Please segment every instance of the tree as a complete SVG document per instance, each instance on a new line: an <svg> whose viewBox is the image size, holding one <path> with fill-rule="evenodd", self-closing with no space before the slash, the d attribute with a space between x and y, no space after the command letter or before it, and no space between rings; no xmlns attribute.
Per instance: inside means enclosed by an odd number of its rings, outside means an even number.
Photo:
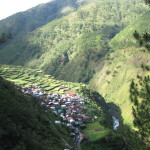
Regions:
<svg viewBox="0 0 150 150"><path fill-rule="evenodd" d="M133 80L130 86L130 97L132 104L133 102L133 108L132 106L134 119L134 124L138 129L140 131L138 131L142 138L146 143L149 142L150 142L150 106L150 96L149 98L150 92L150 81L149 76L145 76L143 80L139 79L139 80L136 84Z"/></svg>
<svg viewBox="0 0 150 150"><path fill-rule="evenodd" d="M133 34L134 38L138 41L140 46L144 46L149 52L150 50L150 33L149 33L145 31L145 33L139 34L135 29L135 32Z"/></svg>
<svg viewBox="0 0 150 150"><path fill-rule="evenodd" d="M145 0L145 3L150 6L150 0Z"/></svg>
<svg viewBox="0 0 150 150"><path fill-rule="evenodd" d="M0 37L0 45L1 45L6 42L10 39L12 39L12 34L10 33L7 34L3 33Z"/></svg>

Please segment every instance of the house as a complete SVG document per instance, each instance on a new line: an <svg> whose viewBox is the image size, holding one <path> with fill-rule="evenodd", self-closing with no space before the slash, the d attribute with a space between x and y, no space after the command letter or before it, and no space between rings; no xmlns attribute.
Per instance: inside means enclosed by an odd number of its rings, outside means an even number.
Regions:
<svg viewBox="0 0 150 150"><path fill-rule="evenodd" d="M50 109L55 110L55 107L50 107Z"/></svg>
<svg viewBox="0 0 150 150"><path fill-rule="evenodd" d="M48 102L49 106L53 106L55 104L52 102Z"/></svg>
<svg viewBox="0 0 150 150"><path fill-rule="evenodd" d="M76 96L76 93L72 92L66 94L69 96Z"/></svg>
<svg viewBox="0 0 150 150"><path fill-rule="evenodd" d="M74 119L70 119L69 121L70 123L74 123L76 121Z"/></svg>
<svg viewBox="0 0 150 150"><path fill-rule="evenodd" d="M65 102L65 105L70 105L72 103L70 102Z"/></svg>
<svg viewBox="0 0 150 150"><path fill-rule="evenodd" d="M71 116L71 113L66 113L66 117L67 117Z"/></svg>
<svg viewBox="0 0 150 150"><path fill-rule="evenodd" d="M77 111L74 109L72 109L72 113L76 113Z"/></svg>
<svg viewBox="0 0 150 150"><path fill-rule="evenodd" d="M55 124L61 124L61 121L57 120L56 119Z"/></svg>
<svg viewBox="0 0 150 150"><path fill-rule="evenodd" d="M66 108L66 105L61 105L61 108Z"/></svg>
<svg viewBox="0 0 150 150"><path fill-rule="evenodd" d="M54 102L54 105L59 105L59 103L58 102Z"/></svg>
<svg viewBox="0 0 150 150"><path fill-rule="evenodd" d="M58 109L58 113L62 113L62 109Z"/></svg>
<svg viewBox="0 0 150 150"><path fill-rule="evenodd" d="M74 133L70 133L70 137L75 137L75 134Z"/></svg>
<svg viewBox="0 0 150 150"><path fill-rule="evenodd" d="M39 94L41 96L44 94L40 91Z"/></svg>
<svg viewBox="0 0 150 150"><path fill-rule="evenodd" d="M76 108L76 105L74 104L70 106L72 109Z"/></svg>
<svg viewBox="0 0 150 150"><path fill-rule="evenodd" d="M72 124L68 123L67 122L67 127L73 127Z"/></svg>

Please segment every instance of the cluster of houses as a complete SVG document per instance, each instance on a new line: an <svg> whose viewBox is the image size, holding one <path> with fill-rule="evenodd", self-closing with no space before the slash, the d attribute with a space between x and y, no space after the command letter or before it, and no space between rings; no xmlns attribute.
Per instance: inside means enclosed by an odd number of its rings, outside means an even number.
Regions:
<svg viewBox="0 0 150 150"><path fill-rule="evenodd" d="M64 95L60 95L55 93L48 93L44 92L44 89L41 90L41 87L34 85L34 86L22 88L22 92L26 94L31 94L35 96L36 97L40 98L41 102L41 105L44 105L54 113L59 119L55 120L55 124L61 125L62 124L66 126L71 129L72 133L71 131L70 135L74 140L76 144L77 144L80 138L80 129L85 127L85 123L92 120L90 116L88 114L85 105L85 99L73 92L69 92Z"/></svg>

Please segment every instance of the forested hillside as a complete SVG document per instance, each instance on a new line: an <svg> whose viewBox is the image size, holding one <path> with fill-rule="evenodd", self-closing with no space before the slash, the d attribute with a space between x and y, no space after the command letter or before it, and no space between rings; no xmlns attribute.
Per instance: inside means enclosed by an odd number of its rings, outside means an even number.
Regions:
<svg viewBox="0 0 150 150"><path fill-rule="evenodd" d="M46 113L45 108L41 106L38 102L36 98L34 98L29 95L23 95L16 85L5 80L0 77L0 132L0 149L3 150L35 150L33 149L40 150L61 150L65 148L65 144L64 139L71 142L71 140L69 137L69 132L60 126L55 125L54 120L55 122L55 117L52 113L51 111Z"/></svg>
<svg viewBox="0 0 150 150"><path fill-rule="evenodd" d="M150 125L149 121L150 113L150 43L150 19L149 0L145 0L146 6L143 0L54 0L48 3L39 5L24 12L21 12L0 21L0 150L61 150L67 148L75 147L75 149L90 150L149 150L150 146Z"/></svg>
<svg viewBox="0 0 150 150"><path fill-rule="evenodd" d="M54 21L32 32L26 36L20 37L10 41L7 45L2 45L0 52L0 64L15 64L24 65L33 68L39 68L56 77L60 79L66 79L64 80L83 82L88 82L92 77L95 72L95 70L106 53L110 50L109 41L127 25L142 14L147 11L148 8L145 6L141 0L133 0L128 2L127 4L125 0L120 0L116 1L112 0L105 1L97 2L90 3L77 10L71 14L67 16L60 19Z"/></svg>
<svg viewBox="0 0 150 150"><path fill-rule="evenodd" d="M132 111L132 105L129 96L130 96L130 92L129 91L131 82L134 78L136 81L138 78L146 76L150 74L149 70L150 58L150 54L149 50L144 46L146 45L140 46L139 42L134 38L134 35L136 29L140 34L141 35L145 34L145 32L150 33L150 10L130 25L117 35L111 40L110 45L112 50L104 59L99 66L99 67L96 74L92 80L90 82L90 86L93 88L97 89L107 100L108 101L112 101L116 104L120 106L124 120L124 122L131 125L133 120Z"/></svg>
<svg viewBox="0 0 150 150"><path fill-rule="evenodd" d="M134 124L139 130L139 132L143 140L150 146L150 125L149 121L150 111L150 96L149 98L150 90L150 76L148 75L143 77L141 76L136 77L139 79L137 79L132 81L130 85L130 99L133 104L132 110L134 118Z"/></svg>
<svg viewBox="0 0 150 150"><path fill-rule="evenodd" d="M135 131L134 131L127 126L122 123L122 119L117 116L121 117L121 112L118 106L113 103L106 103L104 98L97 92L88 88L81 84L62 81L57 80L52 77L48 75L45 75L42 71L29 69L30 68L23 68L19 66L14 66L2 65L0 71L0 75L6 79L11 81L14 83L11 83L0 78L0 117L1 121L0 128L1 133L0 136L0 141L1 143L0 148L3 150L11 149L36 150L38 149L43 150L49 150L53 149L59 150L64 148L67 142L72 146L74 146L73 139L75 142L75 138L70 139L70 135L75 132L73 128L66 128L67 121L62 119L62 114L66 115L69 108L70 107L66 107L66 112L64 108L61 114L60 112L59 105L55 106L56 111L51 111L52 106L42 104L48 100L47 94L50 93L54 96L57 93L64 95L59 95L62 101L65 94L65 92L61 93L64 89L68 94L69 90L71 91L75 91L81 95L86 101L85 105L80 105L81 109L77 109L81 114L85 114L90 116L92 120L84 121L84 126L75 125L73 122L72 125L80 129L80 134L83 135L81 142L76 146L80 145L82 150L104 150L118 150L122 149L131 150L147 150L147 148ZM114 131L113 124L112 115L116 115L113 110L110 106L116 109L118 114L116 117L120 119L118 129ZM46 94L41 97L33 90L35 90L34 86L40 86L39 90ZM34 94L30 91L24 91L24 89L28 89L30 88L37 94ZM56 125L56 121L61 120L64 124ZM76 117L76 112L75 114L71 115ZM87 138L83 137L86 135ZM54 112L59 112L58 114ZM73 103L75 103L76 99Z"/></svg>
<svg viewBox="0 0 150 150"><path fill-rule="evenodd" d="M46 24L49 22L59 18L63 16L68 14L77 8L90 0L84 0L81 2L78 0L53 0L52 2L46 3L41 4L35 7L23 12L20 12L0 21L0 34L4 33L6 34L10 33L14 36L18 35L19 34L25 34L28 32L30 32L41 26Z"/></svg>

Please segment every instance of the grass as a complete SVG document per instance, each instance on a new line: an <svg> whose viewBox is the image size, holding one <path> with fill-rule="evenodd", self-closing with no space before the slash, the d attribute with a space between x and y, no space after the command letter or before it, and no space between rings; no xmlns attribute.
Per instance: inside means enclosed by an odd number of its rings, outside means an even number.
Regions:
<svg viewBox="0 0 150 150"><path fill-rule="evenodd" d="M14 38L11 42L4 46L0 52L0 64L5 64L24 65L29 67L41 69L45 71L45 72L63 80L75 82L83 82L87 83L91 79L93 75L95 70L101 61L101 59L108 50L109 52L109 41L115 34L119 33L122 29L136 18L143 13L147 11L147 8L141 0L134 0L127 3L125 1L117 0L106 0L104 1L94 2L86 5L67 16L61 18L51 22L42 27L35 30L27 35L23 35L23 37L18 37Z"/></svg>
<svg viewBox="0 0 150 150"><path fill-rule="evenodd" d="M90 141L94 141L99 139L107 135L109 131L107 131L109 130L100 125L98 121L94 121L96 122L86 124L86 129L83 130L83 133L86 133L88 136Z"/></svg>
<svg viewBox="0 0 150 150"><path fill-rule="evenodd" d="M35 84L40 86L46 90L48 92L53 92L61 94L65 92L69 92L70 91L70 87L73 91L75 91L79 89L81 84L68 82L62 80L60 81L51 76L45 74L43 71L39 70L38 71L33 69L32 70L24 67L21 70L19 66L12 66L4 65L0 65L0 75L4 77L4 78L13 82L20 85L20 86L24 87L29 86Z"/></svg>
<svg viewBox="0 0 150 150"><path fill-rule="evenodd" d="M98 70L96 74L90 82L90 87L95 89L103 95L107 102L111 102L116 104L116 105L120 107L120 114L124 120L124 123L133 126L132 105L130 101L129 92L129 88L130 84L133 79L135 80L137 79L137 75L144 76L150 74L150 72L142 69L141 66L142 64L146 64L148 65L150 58L150 53L143 47L139 47L134 38L133 37L133 32L136 30L140 32L141 33L146 31L150 32L150 26L148 25L150 21L149 17L150 15L150 11L149 11L136 21L127 27L115 37L114 38L110 43L113 50L112 52L107 55L104 59L102 63L104 63L104 67ZM108 73L109 70L109 75Z"/></svg>

